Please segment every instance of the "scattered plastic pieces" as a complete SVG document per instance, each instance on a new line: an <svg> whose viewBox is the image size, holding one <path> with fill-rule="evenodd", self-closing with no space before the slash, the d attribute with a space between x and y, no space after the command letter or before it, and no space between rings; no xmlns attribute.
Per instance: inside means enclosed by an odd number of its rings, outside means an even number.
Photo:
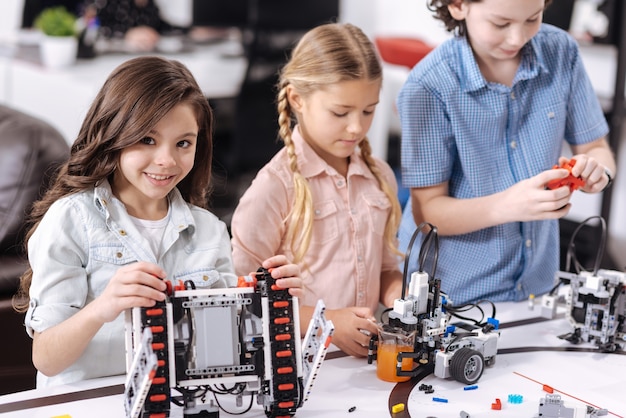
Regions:
<svg viewBox="0 0 626 418"><path fill-rule="evenodd" d="M399 403L394 405L393 405L391 409L392 414L398 413L404 411L405 407L405 404L403 403Z"/></svg>
<svg viewBox="0 0 626 418"><path fill-rule="evenodd" d="M502 404L500 399L498 398L496 398L494 403L491 404L491 409L494 410L501 410L502 408Z"/></svg>
<svg viewBox="0 0 626 418"><path fill-rule="evenodd" d="M550 189L555 189L564 186L569 186L571 193L581 187L585 187L585 181L580 177L574 177L571 173L572 169L576 163L576 159L570 159L570 161L562 163L560 166L556 165L552 168L557 169L562 168L568 170L569 174L567 177L550 181L546 186Z"/></svg>
<svg viewBox="0 0 626 418"><path fill-rule="evenodd" d="M421 391L423 391L427 394L431 394L434 393L434 388L433 390L432 385L422 384L421 384L418 389Z"/></svg>

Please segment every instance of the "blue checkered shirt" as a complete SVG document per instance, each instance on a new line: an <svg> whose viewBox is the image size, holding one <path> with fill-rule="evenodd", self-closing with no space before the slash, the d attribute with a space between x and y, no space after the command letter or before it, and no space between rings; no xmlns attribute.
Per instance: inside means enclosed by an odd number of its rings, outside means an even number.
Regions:
<svg viewBox="0 0 626 418"><path fill-rule="evenodd" d="M511 87L486 81L480 71L466 37L457 37L444 42L420 62L411 72L398 97L397 104L401 120L402 136L401 156L403 185L408 188L427 187L449 181L449 194L459 200L494 194L554 166L561 154L563 140L571 144L585 144L608 134L608 126L580 57L577 44L565 31L543 24L538 34L522 48L520 64ZM521 300L532 294L543 294L553 286L555 273L559 267L559 241L558 220L508 223L462 235L439 237L440 244L436 274L442 281L442 289L456 303L488 299L494 301ZM404 212L399 234L401 250L405 250L416 227L412 217L410 202ZM412 252L410 271L417 270L418 238Z"/></svg>

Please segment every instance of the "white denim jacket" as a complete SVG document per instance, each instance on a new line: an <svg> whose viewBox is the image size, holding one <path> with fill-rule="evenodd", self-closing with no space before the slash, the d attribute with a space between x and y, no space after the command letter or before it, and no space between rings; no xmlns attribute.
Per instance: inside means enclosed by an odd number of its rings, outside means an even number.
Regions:
<svg viewBox="0 0 626 418"><path fill-rule="evenodd" d="M170 194L170 218L164 234L161 257L157 260L147 241L138 231L122 203L113 196L109 183L105 181L93 189L62 198L51 206L28 243L28 255L33 274L30 290L30 305L25 317L25 325L28 333L41 332L66 320L101 294L118 268L139 261L154 262L164 269L168 279L175 283L193 281L197 288L234 287L236 282L231 255L230 237L225 224L210 212L185 202L176 188ZM38 373L36 386L41 387L125 373L125 341L124 318L123 313L115 321L105 324L91 341L83 354L75 363L58 375L51 377Z"/></svg>

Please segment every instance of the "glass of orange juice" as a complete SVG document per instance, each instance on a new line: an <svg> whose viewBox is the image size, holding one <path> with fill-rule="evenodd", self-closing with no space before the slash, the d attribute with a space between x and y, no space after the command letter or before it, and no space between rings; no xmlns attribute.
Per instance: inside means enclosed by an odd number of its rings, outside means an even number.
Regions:
<svg viewBox="0 0 626 418"><path fill-rule="evenodd" d="M397 376L398 352L414 352L415 331L408 332L400 328L385 325L379 326L377 354L377 377L383 381L394 382L402 382L410 380L410 376ZM413 358L403 358L401 362L401 371L411 371L413 367Z"/></svg>

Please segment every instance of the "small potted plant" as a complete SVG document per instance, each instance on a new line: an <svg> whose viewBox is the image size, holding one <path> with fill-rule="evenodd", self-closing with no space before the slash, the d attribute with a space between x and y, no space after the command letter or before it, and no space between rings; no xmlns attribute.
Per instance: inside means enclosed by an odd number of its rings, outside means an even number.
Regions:
<svg viewBox="0 0 626 418"><path fill-rule="evenodd" d="M77 16L70 12L64 6L57 6L44 9L36 18L33 25L42 32L44 36L40 44L42 61L47 67L54 68L60 68L68 66L75 62L77 55L78 41Z"/></svg>

